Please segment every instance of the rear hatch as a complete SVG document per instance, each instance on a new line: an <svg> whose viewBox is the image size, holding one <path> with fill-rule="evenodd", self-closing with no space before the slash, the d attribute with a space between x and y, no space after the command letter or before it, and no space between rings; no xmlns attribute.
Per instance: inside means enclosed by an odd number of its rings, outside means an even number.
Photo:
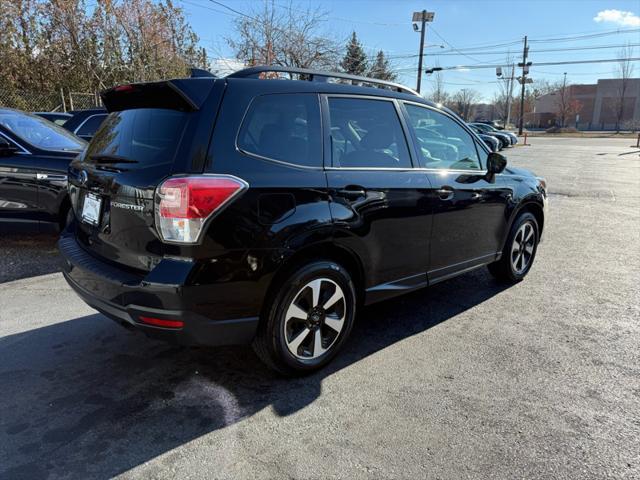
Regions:
<svg viewBox="0 0 640 480"><path fill-rule="evenodd" d="M113 89L103 94L103 100L110 113L83 154L69 166L69 193L76 219L76 234L79 244L93 255L133 269L147 271L153 268L163 256L165 247L159 239L154 224L154 194L157 184L172 174L201 172L212 122L208 122L209 135L203 133L200 111L213 87L214 79L196 79L148 84L129 85ZM195 86L187 82L199 82Z"/></svg>

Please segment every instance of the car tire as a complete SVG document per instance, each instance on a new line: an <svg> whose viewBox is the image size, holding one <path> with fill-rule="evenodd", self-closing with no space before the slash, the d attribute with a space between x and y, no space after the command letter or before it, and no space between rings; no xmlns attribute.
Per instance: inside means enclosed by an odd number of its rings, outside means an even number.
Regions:
<svg viewBox="0 0 640 480"><path fill-rule="evenodd" d="M253 344L254 351L266 365L282 374L289 376L308 374L321 368L331 361L344 344L350 333L354 322L356 311L356 294L353 282L348 272L340 265L332 261L314 261L296 269L284 277L273 290L274 293L265 308Z"/></svg>
<svg viewBox="0 0 640 480"><path fill-rule="evenodd" d="M501 258L497 261L488 265L488 269L493 276L499 280L510 283L515 283L521 281L528 273L535 259L539 238L539 229L538 224L534 215L528 212L524 212L517 217L512 226L503 250Z"/></svg>

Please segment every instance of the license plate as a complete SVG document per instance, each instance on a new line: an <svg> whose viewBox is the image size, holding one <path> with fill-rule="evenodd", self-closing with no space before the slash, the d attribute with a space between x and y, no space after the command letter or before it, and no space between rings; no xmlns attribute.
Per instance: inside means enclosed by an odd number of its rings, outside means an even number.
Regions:
<svg viewBox="0 0 640 480"><path fill-rule="evenodd" d="M87 223L96 226L99 224L100 213L101 209L101 204L102 200L98 197L92 194L86 194L84 201L82 212L82 220Z"/></svg>

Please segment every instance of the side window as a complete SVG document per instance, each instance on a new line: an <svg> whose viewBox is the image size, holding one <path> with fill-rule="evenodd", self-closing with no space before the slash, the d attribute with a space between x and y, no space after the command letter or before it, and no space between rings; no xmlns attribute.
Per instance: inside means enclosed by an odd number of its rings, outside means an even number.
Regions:
<svg viewBox="0 0 640 480"><path fill-rule="evenodd" d="M76 133L76 135L86 135L93 136L105 119L107 115L99 114L90 117L83 123Z"/></svg>
<svg viewBox="0 0 640 480"><path fill-rule="evenodd" d="M267 158L303 166L322 167L322 155L319 102L317 95L313 94L271 94L257 97L253 100L242 125L238 137L238 148L245 152Z"/></svg>
<svg viewBox="0 0 640 480"><path fill-rule="evenodd" d="M448 116L431 109L410 104L405 104L408 113L410 126L413 130L418 141L417 149L421 152L423 163L426 168L447 169L480 170L481 164L473 137L456 122Z"/></svg>
<svg viewBox="0 0 640 480"><path fill-rule="evenodd" d="M333 167L388 168L411 168L411 160L406 140L394 105L391 101L349 98L329 98L330 130L332 149L332 163Z"/></svg>

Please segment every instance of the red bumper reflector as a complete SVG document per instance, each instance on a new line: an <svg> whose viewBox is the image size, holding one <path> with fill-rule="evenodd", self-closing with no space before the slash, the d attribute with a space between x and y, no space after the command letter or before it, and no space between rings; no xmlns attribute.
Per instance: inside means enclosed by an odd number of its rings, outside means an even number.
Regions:
<svg viewBox="0 0 640 480"><path fill-rule="evenodd" d="M184 326L184 322L179 320L168 320L151 317L139 316L139 320L143 323L150 325L167 328L181 328Z"/></svg>

